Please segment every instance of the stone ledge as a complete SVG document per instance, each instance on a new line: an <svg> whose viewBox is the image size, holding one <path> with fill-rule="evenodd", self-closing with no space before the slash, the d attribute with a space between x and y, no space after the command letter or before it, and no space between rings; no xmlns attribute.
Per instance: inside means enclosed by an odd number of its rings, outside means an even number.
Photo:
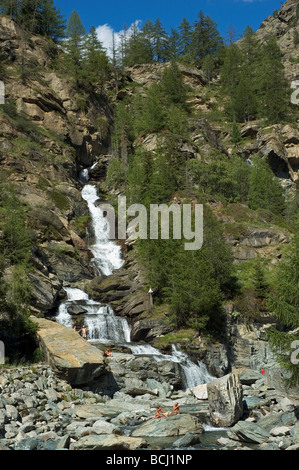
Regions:
<svg viewBox="0 0 299 470"><path fill-rule="evenodd" d="M38 326L37 337L39 345L44 354L45 360L57 375L73 385L85 385L92 382L107 372L104 356L102 352L82 338L76 331L44 318L38 318L31 315L31 320L35 322Z"/></svg>

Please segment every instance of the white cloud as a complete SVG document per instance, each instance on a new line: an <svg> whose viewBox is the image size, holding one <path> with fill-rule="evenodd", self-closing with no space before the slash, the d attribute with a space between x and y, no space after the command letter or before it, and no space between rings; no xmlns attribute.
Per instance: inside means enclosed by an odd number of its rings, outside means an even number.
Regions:
<svg viewBox="0 0 299 470"><path fill-rule="evenodd" d="M97 26L96 30L98 38L101 42L103 46L107 51L108 56L111 57L113 50L113 35L114 33L115 48L117 49L120 44L122 35L124 34L124 30L118 31L119 32L114 31L112 27L107 24ZM133 24L128 27L126 31L127 38L129 38L133 31L133 28L137 26L137 29L142 20L136 20Z"/></svg>

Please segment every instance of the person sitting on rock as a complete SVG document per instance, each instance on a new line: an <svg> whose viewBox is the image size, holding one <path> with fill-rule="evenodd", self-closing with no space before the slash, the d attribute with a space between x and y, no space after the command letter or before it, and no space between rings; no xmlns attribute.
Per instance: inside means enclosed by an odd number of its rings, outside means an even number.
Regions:
<svg viewBox="0 0 299 470"><path fill-rule="evenodd" d="M173 407L173 412L172 414L176 415L180 414L180 411L178 402L176 402Z"/></svg>
<svg viewBox="0 0 299 470"><path fill-rule="evenodd" d="M163 418L161 417L166 417L169 415L164 411L162 409L160 405L156 410L156 412L154 418L154 419Z"/></svg>
<svg viewBox="0 0 299 470"><path fill-rule="evenodd" d="M106 357L112 357L112 353L110 352L109 348L107 348L104 354Z"/></svg>

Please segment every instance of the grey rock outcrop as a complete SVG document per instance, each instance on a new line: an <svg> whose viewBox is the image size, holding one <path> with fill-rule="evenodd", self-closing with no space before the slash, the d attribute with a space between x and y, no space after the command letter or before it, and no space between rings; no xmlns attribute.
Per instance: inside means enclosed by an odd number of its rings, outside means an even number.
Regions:
<svg viewBox="0 0 299 470"><path fill-rule="evenodd" d="M59 376L66 380L73 385L82 385L90 383L96 380L107 372L103 353L78 335L78 333L57 323L41 318L31 317L34 322L38 324L37 338L47 362Z"/></svg>
<svg viewBox="0 0 299 470"><path fill-rule="evenodd" d="M226 427L234 424L243 416L243 402L242 387L238 375L232 373L215 380L207 384L208 399L210 411L211 420L214 425L221 427Z"/></svg>
<svg viewBox="0 0 299 470"><path fill-rule="evenodd" d="M163 418L156 419L152 419L146 422L135 429L132 434L133 437L163 437L180 436L184 435L188 432L199 434L203 433L203 428L201 423L199 419L195 417L187 415L178 415L176 416L169 416L167 419Z"/></svg>

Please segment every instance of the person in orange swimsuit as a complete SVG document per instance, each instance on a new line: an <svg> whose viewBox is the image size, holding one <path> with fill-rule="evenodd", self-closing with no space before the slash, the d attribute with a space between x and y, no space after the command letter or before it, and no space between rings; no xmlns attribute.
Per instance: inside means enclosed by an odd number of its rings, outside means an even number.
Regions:
<svg viewBox="0 0 299 470"><path fill-rule="evenodd" d="M166 417L168 416L167 413L165 413L162 409L160 405L156 410L155 416L154 419L163 418L161 417Z"/></svg>
<svg viewBox="0 0 299 470"><path fill-rule="evenodd" d="M110 351L108 347L105 352L105 356L108 357L112 357L112 353Z"/></svg>
<svg viewBox="0 0 299 470"><path fill-rule="evenodd" d="M175 415L180 414L180 411L178 402L176 402L173 407L173 413L171 413Z"/></svg>

